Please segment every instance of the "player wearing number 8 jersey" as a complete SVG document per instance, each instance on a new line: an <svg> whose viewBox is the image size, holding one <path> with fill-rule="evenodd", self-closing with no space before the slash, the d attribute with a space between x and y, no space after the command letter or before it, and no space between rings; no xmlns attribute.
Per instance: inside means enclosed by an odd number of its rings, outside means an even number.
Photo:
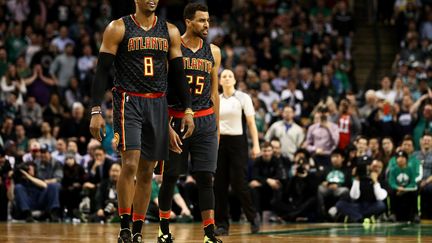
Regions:
<svg viewBox="0 0 432 243"><path fill-rule="evenodd" d="M104 134L105 123L102 117L100 105L106 86L108 73L113 63L115 68L115 76L113 92L114 122L114 130L122 160L122 171L117 184L118 198L118 210L121 221L121 229L119 235L118 242L142 242L141 232L150 197L152 172L156 161L168 159L168 124L167 103L165 95L168 85L173 86L182 105L187 108L182 120L182 126L187 125L188 129L185 138L192 134L194 127L189 88L185 79L180 45L181 45L180 33L176 27L154 15L158 0L135 0L136 8L135 14L123 17L110 23L104 32L92 94L93 103L90 127L91 132L94 137L101 140L101 129ZM133 220L132 233L129 229L132 204L133 208L132 222ZM170 73L177 79L168 79L168 65ZM136 176L136 184L133 183Z"/></svg>
<svg viewBox="0 0 432 243"><path fill-rule="evenodd" d="M197 184L199 196L199 203L205 235L204 242L222 242L214 236L214 206L213 177L216 170L218 142L218 125L219 107L218 84L218 71L220 64L220 50L217 46L208 44L203 40L207 36L209 25L209 14L206 6L198 3L192 3L185 6L184 17L186 24L186 31L182 38L182 52L185 72L192 96L192 107L195 113L194 117L195 129L191 137L183 140L179 139L183 134L180 128L180 120L183 116L184 107L175 96L171 96L171 92L168 92L169 114L172 119L170 126L170 152L169 161L157 167L160 173L163 168L163 181L159 192L160 228L158 242L172 242L168 221L170 213L174 187L179 175L187 173L189 154L191 159L189 169Z"/></svg>

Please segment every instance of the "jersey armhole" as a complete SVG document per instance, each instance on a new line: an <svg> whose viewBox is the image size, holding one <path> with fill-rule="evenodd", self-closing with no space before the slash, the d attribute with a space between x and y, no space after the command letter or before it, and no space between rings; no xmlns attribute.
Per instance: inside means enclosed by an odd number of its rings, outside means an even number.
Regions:
<svg viewBox="0 0 432 243"><path fill-rule="evenodd" d="M158 19L158 23L160 21L165 22L165 25L168 38L168 46L171 46L171 38L169 30L169 26L170 24L174 26L178 29L177 26L169 22L165 19ZM182 47L182 45L179 46ZM180 30L179 31L180 33Z"/></svg>
<svg viewBox="0 0 432 243"><path fill-rule="evenodd" d="M124 32L121 40L118 45L119 45L120 48L120 44L124 42L126 37L127 30L127 26L126 23L125 18L132 18L130 17L132 16L129 15L125 16L121 18L117 19L120 20L123 22L124 28Z"/></svg>

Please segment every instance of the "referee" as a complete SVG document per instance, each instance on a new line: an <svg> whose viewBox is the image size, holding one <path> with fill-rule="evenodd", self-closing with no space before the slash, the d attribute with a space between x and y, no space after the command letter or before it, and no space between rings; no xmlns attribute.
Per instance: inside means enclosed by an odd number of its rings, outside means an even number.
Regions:
<svg viewBox="0 0 432 243"><path fill-rule="evenodd" d="M256 234L259 230L260 220L253 205L251 196L246 177L247 171L248 148L247 139L243 134L242 119L243 112L245 114L246 120L253 141L252 156L254 159L260 152L257 129L255 123L255 111L250 96L240 91L235 90L234 86L236 82L232 71L226 69L221 74L220 82L223 88L223 92L220 96L220 139L217 168L214 182L215 200L215 218L217 229L215 233L218 235L228 235L229 231L228 204L228 188L230 184L233 191L239 199L248 220L251 224L251 232Z"/></svg>

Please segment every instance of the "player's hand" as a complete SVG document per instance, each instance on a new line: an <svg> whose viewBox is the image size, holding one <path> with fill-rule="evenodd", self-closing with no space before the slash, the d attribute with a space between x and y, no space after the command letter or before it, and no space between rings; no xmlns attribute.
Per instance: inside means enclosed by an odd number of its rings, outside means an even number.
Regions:
<svg viewBox="0 0 432 243"><path fill-rule="evenodd" d="M260 147L258 146L253 146L251 153L251 154L252 159L254 159L258 157L260 153Z"/></svg>
<svg viewBox="0 0 432 243"><path fill-rule="evenodd" d="M169 149L174 152L180 154L182 153L182 150L180 146L183 145L179 136L174 129L173 130L171 126L169 126L169 140L170 144L169 145Z"/></svg>
<svg viewBox="0 0 432 243"><path fill-rule="evenodd" d="M106 132L105 121L101 114L91 115L90 126L90 132L93 137L99 141L102 141L102 138L100 132L102 128L103 135L104 137L106 136Z"/></svg>
<svg viewBox="0 0 432 243"><path fill-rule="evenodd" d="M193 119L193 115L191 114L184 114L186 115L182 118L181 125L181 132L185 132L184 131L186 125L187 127L186 133L183 135L182 139L185 139L191 136L195 127Z"/></svg>

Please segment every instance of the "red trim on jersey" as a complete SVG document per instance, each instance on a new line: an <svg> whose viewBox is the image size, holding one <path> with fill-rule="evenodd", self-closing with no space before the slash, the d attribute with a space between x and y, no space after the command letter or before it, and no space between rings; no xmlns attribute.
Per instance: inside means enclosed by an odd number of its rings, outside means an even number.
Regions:
<svg viewBox="0 0 432 243"><path fill-rule="evenodd" d="M152 25L152 28L155 27L158 19L159 18L155 15L154 21Z"/></svg>
<svg viewBox="0 0 432 243"><path fill-rule="evenodd" d="M204 40L200 39L199 48L195 51L194 51L188 46L186 44L183 40L183 38L181 38L181 44L185 47L189 49L193 52L195 53L196 52L200 50L203 46L203 41Z"/></svg>
<svg viewBox="0 0 432 243"><path fill-rule="evenodd" d="M122 93L125 93L132 96L136 96L146 98L158 98L166 96L164 95L166 94L162 92L148 93L141 93L126 91L120 88L116 87L114 87L113 90L116 90Z"/></svg>
<svg viewBox="0 0 432 243"><path fill-rule="evenodd" d="M154 16L154 19L151 27L149 28L151 29L145 30L136 19L135 14L132 14L130 15L133 21L137 26L138 27L144 30L144 31L148 31L152 29L154 26L155 28L158 19L157 16Z"/></svg>
<svg viewBox="0 0 432 243"><path fill-rule="evenodd" d="M184 47L189 48L183 40L183 38L181 38L181 43Z"/></svg>
<svg viewBox="0 0 432 243"><path fill-rule="evenodd" d="M207 109L197 111L194 113L194 117L201 117L210 115L214 113L214 111L212 107ZM168 108L169 117L170 116L171 116L175 118L183 118L184 116L184 111L180 111L172 109L173 108Z"/></svg>

